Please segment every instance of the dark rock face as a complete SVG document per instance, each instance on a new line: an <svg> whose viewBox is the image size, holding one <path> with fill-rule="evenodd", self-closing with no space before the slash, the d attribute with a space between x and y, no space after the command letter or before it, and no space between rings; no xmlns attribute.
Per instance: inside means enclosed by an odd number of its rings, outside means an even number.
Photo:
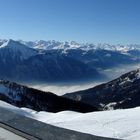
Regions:
<svg viewBox="0 0 140 140"><path fill-rule="evenodd" d="M41 111L56 112L67 110L69 110L81 112L86 112L97 111L97 109L96 108L91 106L92 105L86 105L86 104L71 100L64 97L61 97L49 92L42 92L42 91L26 87L26 86L19 85L15 83L1 80L0 83L0 100L6 101L7 102L13 105L20 107L25 107L30 108L37 111Z"/></svg>
<svg viewBox="0 0 140 140"><path fill-rule="evenodd" d="M128 108L130 108L140 106L140 69L137 69L137 70L129 72L114 80L110 82L103 84L97 86L89 89L72 93L66 94L63 96L80 102L81 102L92 105L93 106L97 106L95 107L102 109L100 110L109 109Z"/></svg>

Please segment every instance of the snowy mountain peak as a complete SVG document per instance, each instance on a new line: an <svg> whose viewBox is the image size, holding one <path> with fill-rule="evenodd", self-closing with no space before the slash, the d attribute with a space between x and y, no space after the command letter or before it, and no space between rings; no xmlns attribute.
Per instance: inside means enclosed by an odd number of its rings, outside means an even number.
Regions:
<svg viewBox="0 0 140 140"><path fill-rule="evenodd" d="M1 53L6 52L3 54L11 54L12 57L12 55L14 56L18 56L21 60L24 59L28 59L28 58L37 54L37 50L33 49L34 48L29 48L29 47L23 44L18 41L15 41L11 39L7 40L3 41L3 42L0 47L1 51L2 49Z"/></svg>
<svg viewBox="0 0 140 140"><path fill-rule="evenodd" d="M8 39L10 40L0 40L1 43L0 48L7 47L13 47L18 46L20 42L12 40L13 39Z"/></svg>
<svg viewBox="0 0 140 140"><path fill-rule="evenodd" d="M20 43L17 41L15 41L11 39L10 38L7 42L7 46L14 46L18 44Z"/></svg>
<svg viewBox="0 0 140 140"><path fill-rule="evenodd" d="M6 42L5 43L5 47L13 48L13 49L17 50L21 50L26 48L27 50L29 47L23 44L18 41L15 41L11 39L10 39Z"/></svg>
<svg viewBox="0 0 140 140"><path fill-rule="evenodd" d="M120 44L116 45L107 44L105 43L103 44L99 43L101 44L96 44L82 43L81 44L74 41L68 42L61 42L53 40L52 41L48 41L40 40L41 41L37 41L30 43L32 42L25 42L25 44L29 45L27 46L32 46L33 48L46 50L55 49L65 49L63 50L72 49L79 49L88 51L89 50L95 50L99 49L106 50L115 51L124 52L128 52L130 50L140 50L140 45L135 44L123 45Z"/></svg>
<svg viewBox="0 0 140 140"><path fill-rule="evenodd" d="M43 50L60 49L66 50L73 49L80 49L85 51L92 50L96 50L101 49L101 50L118 51L124 53L125 53L131 50L140 50L140 45L136 44L132 44L124 45L119 44L115 45L104 43L95 44L91 43L78 43L74 41L68 42L63 42L52 40L45 41L45 40L28 41L26 41L20 40L16 41L9 39L11 40L0 40L0 48L1 48L8 45L6 44L10 44L7 46L15 46L15 45L20 43L21 44L30 47L28 48L33 48L39 50Z"/></svg>

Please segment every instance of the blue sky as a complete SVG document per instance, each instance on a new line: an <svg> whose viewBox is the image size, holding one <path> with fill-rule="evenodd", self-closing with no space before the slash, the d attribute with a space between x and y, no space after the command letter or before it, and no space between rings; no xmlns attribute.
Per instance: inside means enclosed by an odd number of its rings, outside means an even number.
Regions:
<svg viewBox="0 0 140 140"><path fill-rule="evenodd" d="M0 0L0 38L7 38L29 40L41 40L39 39L47 40L70 41L74 40L78 42L101 43L106 43L117 44L119 43L124 44L135 43L140 44L140 0Z"/></svg>

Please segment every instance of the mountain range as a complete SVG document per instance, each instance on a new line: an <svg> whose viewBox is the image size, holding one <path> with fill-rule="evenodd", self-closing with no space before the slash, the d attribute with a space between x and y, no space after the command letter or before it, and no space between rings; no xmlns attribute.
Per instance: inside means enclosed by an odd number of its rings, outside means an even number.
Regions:
<svg viewBox="0 0 140 140"><path fill-rule="evenodd" d="M11 40L0 40L0 78L20 82L58 82L67 81L67 82L91 80L98 80L107 78L106 75L101 74L99 70L102 70L114 67L116 67L121 64L123 65L134 64L139 64L140 60L140 45L133 44L124 46L122 45L96 44L98 45L91 44L85 43L87 44L80 44L73 41L71 42L46 41L41 40L39 41L23 41L21 40L17 41Z"/></svg>
<svg viewBox="0 0 140 140"><path fill-rule="evenodd" d="M91 68L81 61L75 59L56 52L53 52L47 51L43 53L38 50L29 47L17 41L9 40L3 43L3 45L1 42L0 51L0 67L1 67L0 71L0 75L2 79L5 79L17 81L26 81L30 82L33 81L40 82L44 81L46 82L59 81L76 80L87 79L91 77L96 79L98 77L99 79L100 75L95 69Z"/></svg>

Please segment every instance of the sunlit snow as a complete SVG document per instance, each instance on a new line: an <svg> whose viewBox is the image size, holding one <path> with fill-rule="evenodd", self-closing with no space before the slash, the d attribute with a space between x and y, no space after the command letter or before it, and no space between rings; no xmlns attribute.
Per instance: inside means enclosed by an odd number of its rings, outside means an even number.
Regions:
<svg viewBox="0 0 140 140"><path fill-rule="evenodd" d="M85 113L86 114L69 111L65 111L57 113L39 112L34 111L30 109L24 108L18 108L8 104L2 101L0 101L0 107L2 107L17 113L21 115L29 117L47 123L57 126L74 130L86 133L102 136L108 137L125 139L130 140L139 140L140 134L140 107L129 109L122 110L108 111L97 112Z"/></svg>

